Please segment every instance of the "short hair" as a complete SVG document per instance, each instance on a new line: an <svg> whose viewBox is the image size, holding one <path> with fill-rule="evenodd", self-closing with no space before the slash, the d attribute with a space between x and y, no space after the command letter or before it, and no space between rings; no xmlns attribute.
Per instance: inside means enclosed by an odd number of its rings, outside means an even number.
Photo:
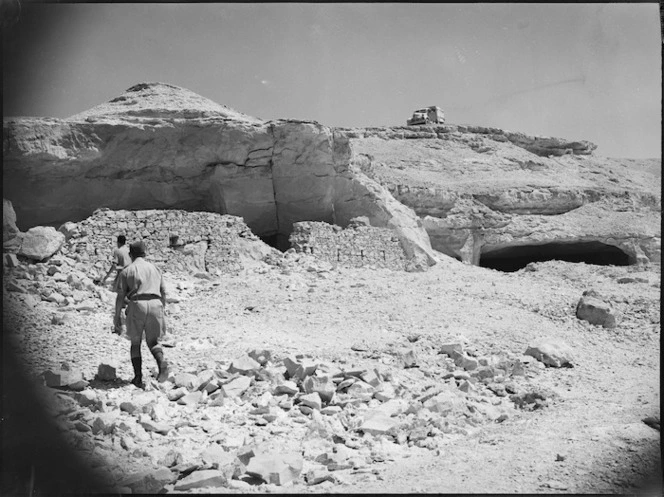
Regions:
<svg viewBox="0 0 664 497"><path fill-rule="evenodd" d="M146 253L146 250L145 245L142 241L139 241L132 243L129 250L130 256L137 257L145 257Z"/></svg>
<svg viewBox="0 0 664 497"><path fill-rule="evenodd" d="M126 239L125 235L119 235L117 238L117 243L121 245L123 245L126 243Z"/></svg>

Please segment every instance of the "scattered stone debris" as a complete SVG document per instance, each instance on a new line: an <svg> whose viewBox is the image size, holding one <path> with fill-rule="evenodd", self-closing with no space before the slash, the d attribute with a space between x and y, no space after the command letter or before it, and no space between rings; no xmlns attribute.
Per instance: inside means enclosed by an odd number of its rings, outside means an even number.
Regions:
<svg viewBox="0 0 664 497"><path fill-rule="evenodd" d="M145 450L157 468L128 475L119 486L125 490L154 492L243 487L241 483L281 486L297 482L309 485L335 485L344 480L335 476L349 470L374 475L370 464L399 459L412 447L438 451L444 437L467 435L485 423L501 423L515 416L516 409L529 410L545 407L550 396L528 386L524 372L538 372L530 357L513 354L483 356L472 350L476 357L469 356L458 343L441 349L450 355L441 362L447 375L428 377L401 360L388 367L360 367L299 356L276 359L270 351L253 351L248 355L234 358L226 368L217 362L171 376L168 381L140 392L128 385L106 391L85 389L73 396L74 406L55 414L77 437L92 436L104 447L114 446L140 457ZM273 437L284 437L288 451L250 443L249 428L269 431ZM82 380L81 374L65 368L45 375L48 385L61 387ZM403 386L413 371L427 380L424 391L413 391ZM96 379L114 379L116 365L101 363ZM169 440L191 440L174 449ZM475 366L468 371L459 368L472 360Z"/></svg>
<svg viewBox="0 0 664 497"><path fill-rule="evenodd" d="M112 388L90 386L81 373L66 366L44 372L44 381L56 394L53 416L75 446L84 450L121 451L134 460L150 461L151 468L116 469L126 477L115 479L125 492L186 492L226 488L250 490L252 485L279 486L295 483L328 486L341 484L349 473L378 477L374 464L406 457L414 448L437 452L446 438L467 436L487 423L504 423L518 415L518 410L542 409L553 397L535 388L531 381L546 364L557 367L571 364L569 350L557 343L534 344L525 355L503 352L484 355L464 340L432 345L424 334L412 334L406 346L394 346L388 354L364 343L354 343L361 365L340 360L328 361L295 353L279 359L271 350L255 349L245 354L175 369L168 382L148 384L144 392L118 380L118 364L99 363L95 381L112 382ZM48 262L10 267L10 280L58 311L54 315L67 317L69 312L85 312L80 305L89 300L113 305L113 293L97 285L68 257L53 256ZM260 443L269 434L269 440L281 440L280 449ZM33 274L40 275L37 286ZM414 389L412 375L418 378Z"/></svg>

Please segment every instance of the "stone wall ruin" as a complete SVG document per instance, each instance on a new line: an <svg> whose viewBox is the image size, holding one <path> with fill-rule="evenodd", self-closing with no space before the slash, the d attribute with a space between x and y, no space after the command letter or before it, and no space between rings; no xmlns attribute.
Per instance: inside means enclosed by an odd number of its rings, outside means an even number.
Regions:
<svg viewBox="0 0 664 497"><path fill-rule="evenodd" d="M348 267L362 267L371 266L396 270L405 270L407 259L398 237L393 230L369 226L361 220L354 220L346 229L323 222L298 222L293 224L293 231L290 237L291 247L297 252L308 253L321 260L337 265Z"/></svg>
<svg viewBox="0 0 664 497"><path fill-rule="evenodd" d="M255 236L240 217L206 212L190 212L179 210L142 210L138 211L99 209L90 217L78 223L65 223L60 229L67 239L62 251L65 255L77 258L103 270L108 268L118 235L125 235L128 244L142 239L146 246L146 259L156 264L160 269L172 272L209 272L214 274L235 273L242 269L240 254L244 244L264 246L258 249L271 250Z"/></svg>

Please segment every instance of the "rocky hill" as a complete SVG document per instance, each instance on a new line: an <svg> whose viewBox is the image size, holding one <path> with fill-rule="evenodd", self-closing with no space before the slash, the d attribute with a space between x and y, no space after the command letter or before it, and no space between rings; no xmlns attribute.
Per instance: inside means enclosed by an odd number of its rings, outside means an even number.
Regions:
<svg viewBox="0 0 664 497"><path fill-rule="evenodd" d="M619 264L660 261L661 160L606 159L594 155L595 145L586 141L533 136L492 128L454 125L355 129L330 128L314 122L283 120L264 122L210 101L187 90L162 83L142 83L104 104L66 119L5 119L3 125L4 197L13 202L22 230L35 225L53 225L85 219L100 207L115 209L177 209L205 211L241 216L254 233L278 248L285 249L295 221L321 221L345 227L356 216L366 216L372 226L395 229L407 254L421 268L436 262L436 251L473 264L516 265L515 260L544 257L549 253L565 253L574 259L596 256Z"/></svg>

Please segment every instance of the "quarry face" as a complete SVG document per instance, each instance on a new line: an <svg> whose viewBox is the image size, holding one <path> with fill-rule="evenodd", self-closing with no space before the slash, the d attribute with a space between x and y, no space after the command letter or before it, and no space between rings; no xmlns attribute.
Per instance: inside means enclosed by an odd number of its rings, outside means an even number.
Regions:
<svg viewBox="0 0 664 497"><path fill-rule="evenodd" d="M355 129L330 128L311 121L261 121L210 101L184 89L161 83L145 83L134 86L117 98L68 119L7 118L3 124L3 196L14 204L19 229L84 220L98 208L123 209L179 209L241 216L254 233L278 249L285 250L295 221L320 221L345 227L353 217L366 216L372 226L394 229L410 258L417 256L425 267L435 262L436 251L476 265L488 261L508 261L531 254L535 260L563 246L562 252L576 258L601 250L607 261L652 262L660 261L661 172L657 161L602 158L594 155L595 146L588 142L533 136L492 128L450 125Z"/></svg>

